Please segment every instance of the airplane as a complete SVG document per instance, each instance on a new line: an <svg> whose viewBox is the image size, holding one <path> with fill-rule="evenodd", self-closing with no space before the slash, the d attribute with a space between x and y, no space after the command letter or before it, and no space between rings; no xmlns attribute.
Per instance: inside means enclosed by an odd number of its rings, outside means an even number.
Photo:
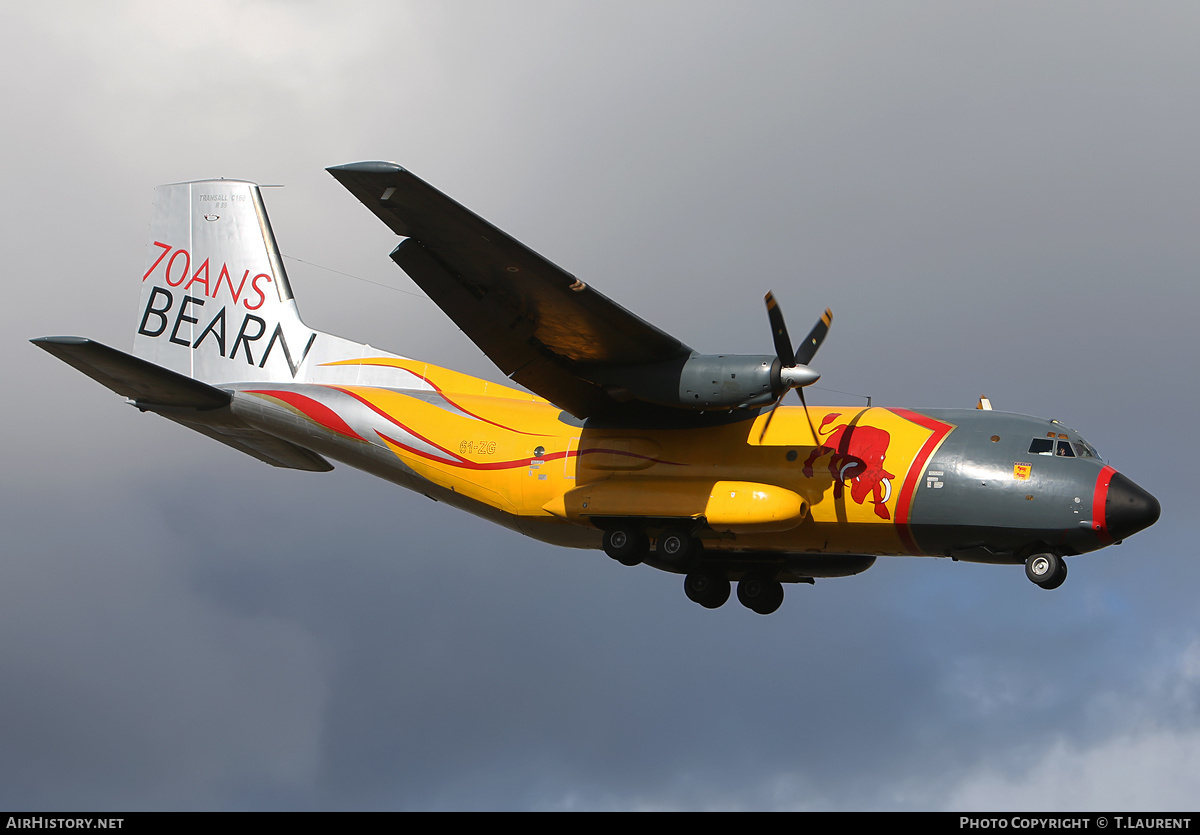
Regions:
<svg viewBox="0 0 1200 835"><path fill-rule="evenodd" d="M258 185L224 178L160 186L156 192L132 355L82 337L41 337L31 342L149 411L278 467L321 472L339 461L542 541L571 548L601 549L616 562L683 574L686 597L709 609L725 604L736 581L738 601L755 613L771 614L782 604L785 584L861 574L884 555L936 556L971 562L1023 565L1030 581L1047 590L1063 584L1067 558L1115 544L1156 522L1161 508L1155 497L1107 464L1081 435L1059 422L993 410L983 397L974 410L807 406L803 391L820 377L809 365L831 327L829 309L795 348L774 295L765 296L775 353L759 355L702 354L610 300L395 163L361 162L326 169L402 240L390 256L515 385L498 384L311 329L301 319ZM779 405L793 388L801 406Z"/></svg>

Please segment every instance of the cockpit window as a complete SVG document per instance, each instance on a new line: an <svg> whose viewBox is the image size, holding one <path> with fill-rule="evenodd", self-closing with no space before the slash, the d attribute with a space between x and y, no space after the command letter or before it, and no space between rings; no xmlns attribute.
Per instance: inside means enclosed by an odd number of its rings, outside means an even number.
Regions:
<svg viewBox="0 0 1200 835"><path fill-rule="evenodd" d="M1071 441L1049 437L1033 438L1029 448L1029 454L1074 458L1093 458L1098 457L1093 449L1084 441Z"/></svg>
<svg viewBox="0 0 1200 835"><path fill-rule="evenodd" d="M1054 441L1049 438L1034 438L1029 449L1030 454L1050 455L1054 455Z"/></svg>

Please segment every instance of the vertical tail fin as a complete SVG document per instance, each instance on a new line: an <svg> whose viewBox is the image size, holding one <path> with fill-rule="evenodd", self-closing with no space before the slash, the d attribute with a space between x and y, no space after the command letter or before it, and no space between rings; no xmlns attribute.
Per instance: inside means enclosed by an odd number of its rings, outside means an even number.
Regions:
<svg viewBox="0 0 1200 835"><path fill-rule="evenodd" d="M233 180L209 180L160 186L156 193L134 345L135 355L182 374L208 382L257 381L300 381L318 334L301 321L257 184Z"/></svg>

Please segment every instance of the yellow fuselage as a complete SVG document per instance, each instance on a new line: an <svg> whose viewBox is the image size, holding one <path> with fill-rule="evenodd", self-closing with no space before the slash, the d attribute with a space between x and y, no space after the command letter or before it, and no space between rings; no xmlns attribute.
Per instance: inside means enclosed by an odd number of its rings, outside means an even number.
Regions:
<svg viewBox="0 0 1200 835"><path fill-rule="evenodd" d="M398 466L392 475L366 465L366 469L543 540L579 547L599 547L600 529L607 518L640 518L659 523L692 519L704 528L705 548L823 553L914 554L901 531L918 474L912 464L925 460L951 428L910 413L877 408L812 408L808 417L800 408L779 408L765 431L766 413L693 428L593 428L574 420L549 402L528 393L416 361L388 357L339 364L386 365L412 373L431 387L417 390L355 385L308 385L246 392L319 424L332 437L322 452L361 467L361 443L390 452Z"/></svg>

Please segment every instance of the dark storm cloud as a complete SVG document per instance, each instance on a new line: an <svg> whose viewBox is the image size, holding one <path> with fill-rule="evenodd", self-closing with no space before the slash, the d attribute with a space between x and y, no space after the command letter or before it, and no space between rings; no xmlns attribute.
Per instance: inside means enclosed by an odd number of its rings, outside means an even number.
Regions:
<svg viewBox="0 0 1200 835"><path fill-rule="evenodd" d="M1 312L8 354L1 578L0 801L37 808L854 808L1189 806L1194 796L1198 646L1187 520L1198 497L1194 481L1196 199L1195 11L1158 3L1118 12L1076 4L930 5L861 9L789 4L420 5L224 4L168 13L133 2L112 10L4 10L8 170L2 215L9 297ZM711 613L686 601L674 576L616 566L602 554L549 548L343 468L328 476L277 471L132 408L23 341L47 333L80 333L127 348L153 185L212 175L288 184L266 200L295 288L311 325L494 379L499 374L430 302L327 272L307 261L412 292L386 256L395 239L320 168L371 157L396 160L637 312L702 350L768 350L762 293L774 287L796 330L830 304L837 318L818 362L825 385L904 405L965 406L987 392L999 407L1064 419L1163 502L1163 521L1119 547L1072 561L1070 581L1053 594L1033 588L1016 569L926 560L884 560L864 576L789 589L783 609L764 619L733 605Z"/></svg>

